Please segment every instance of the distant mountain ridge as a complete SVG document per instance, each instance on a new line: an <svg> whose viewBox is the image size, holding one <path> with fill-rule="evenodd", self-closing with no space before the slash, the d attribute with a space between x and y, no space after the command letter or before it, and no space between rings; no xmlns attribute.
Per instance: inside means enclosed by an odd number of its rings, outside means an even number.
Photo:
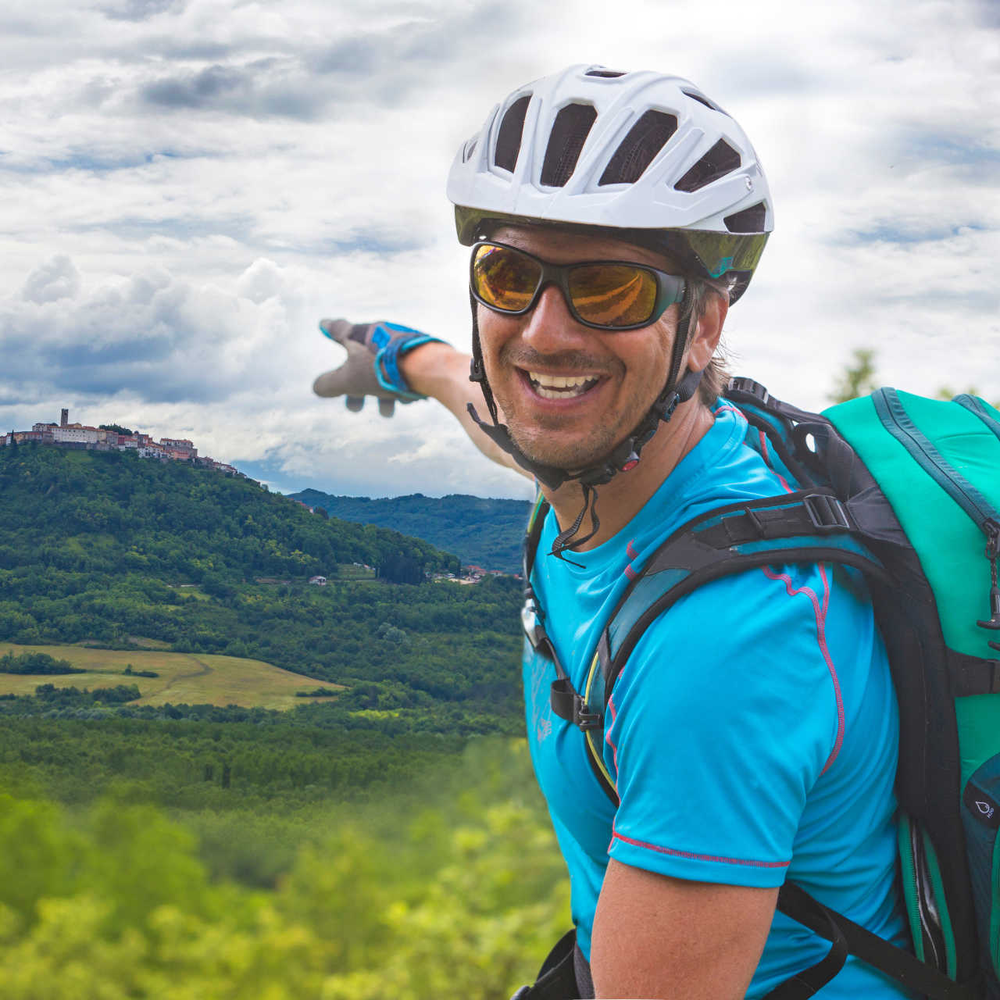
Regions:
<svg viewBox="0 0 1000 1000"><path fill-rule="evenodd" d="M380 499L331 495L311 488L289 495L311 507L322 507L333 517L392 529L423 540L458 556L463 564L515 573L520 572L520 545L531 507L530 501L483 498L458 493L435 499L419 494Z"/></svg>

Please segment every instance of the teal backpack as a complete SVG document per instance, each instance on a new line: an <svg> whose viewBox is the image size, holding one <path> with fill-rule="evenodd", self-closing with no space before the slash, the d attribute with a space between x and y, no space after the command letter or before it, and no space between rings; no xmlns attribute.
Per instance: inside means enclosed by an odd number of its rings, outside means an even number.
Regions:
<svg viewBox="0 0 1000 1000"><path fill-rule="evenodd" d="M739 407L751 425L747 440L795 491L777 497L725 506L688 522L663 543L629 585L603 630L583 693L574 690L544 630L544 616L529 581L546 506L540 498L533 512L525 545L525 633L535 649L553 660L557 676L550 695L554 712L582 729L594 773L616 805L618 799L601 755L605 711L615 680L646 627L683 595L710 580L755 566L794 561L832 561L864 571L888 653L900 710L900 748L897 778L900 871L914 954L905 953L818 902L791 882L782 887L777 908L832 942L825 959L772 990L767 1000L810 998L839 971L850 953L933 1000L1000 1000L1000 590L997 579L1000 554L1000 412L967 394L946 403L885 388L814 415L773 399L760 384L738 377L730 382L724 396Z"/></svg>

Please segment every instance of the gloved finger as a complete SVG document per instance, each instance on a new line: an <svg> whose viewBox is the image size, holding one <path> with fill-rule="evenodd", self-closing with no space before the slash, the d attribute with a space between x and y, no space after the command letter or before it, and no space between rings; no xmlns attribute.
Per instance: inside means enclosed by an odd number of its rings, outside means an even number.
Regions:
<svg viewBox="0 0 1000 1000"><path fill-rule="evenodd" d="M346 346L347 339L351 331L355 325L345 319L341 318L339 319L322 319L319 324L320 330L328 337L336 342Z"/></svg>
<svg viewBox="0 0 1000 1000"><path fill-rule="evenodd" d="M379 412L382 417L393 417L395 402L393 399L379 398L378 403Z"/></svg>
<svg viewBox="0 0 1000 1000"><path fill-rule="evenodd" d="M332 397L345 394L352 387L348 383L342 368L335 369L322 374L316 378L313 384L313 390L316 395L323 397Z"/></svg>
<svg viewBox="0 0 1000 1000"><path fill-rule="evenodd" d="M356 396L347 396L345 401L347 409L353 412L359 412L363 409L365 398Z"/></svg>

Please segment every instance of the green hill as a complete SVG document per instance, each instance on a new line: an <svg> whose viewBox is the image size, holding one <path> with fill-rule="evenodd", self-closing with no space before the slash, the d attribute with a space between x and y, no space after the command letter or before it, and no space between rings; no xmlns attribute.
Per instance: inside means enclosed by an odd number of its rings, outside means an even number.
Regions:
<svg viewBox="0 0 1000 1000"><path fill-rule="evenodd" d="M510 573L520 573L520 547L531 506L530 502L506 499L488 499L465 495L449 495L439 499L417 494L392 498L373 499L362 497L335 496L311 489L290 495L311 507L320 507L336 518L400 530L458 555L464 564L473 564Z"/></svg>
<svg viewBox="0 0 1000 1000"><path fill-rule="evenodd" d="M406 586L391 581L421 581L427 571L456 569L457 558L398 532L317 515L251 481L178 462L158 462L120 453L97 453L32 445L0 449L0 640L25 645L86 642L119 649L158 648L180 653L220 655L256 660L348 688L328 705L305 705L296 712L394 713L408 725L481 730L518 718L517 609L520 594L515 580L491 579L471 588L447 583ZM375 566L382 580L359 578L354 562ZM32 707L22 698L4 704L4 712L26 712ZM330 580L328 587L309 586L308 578L319 573Z"/></svg>

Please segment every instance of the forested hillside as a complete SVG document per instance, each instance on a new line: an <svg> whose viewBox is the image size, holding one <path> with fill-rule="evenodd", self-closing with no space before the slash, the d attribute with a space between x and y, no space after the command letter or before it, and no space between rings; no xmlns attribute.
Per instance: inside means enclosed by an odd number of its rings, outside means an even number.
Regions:
<svg viewBox="0 0 1000 1000"><path fill-rule="evenodd" d="M456 554L464 564L474 564L511 573L520 572L520 545L530 509L530 502L508 499L487 499L465 495L450 495L440 498L430 498L419 494L390 498L373 499L362 497L335 496L310 489L290 495L312 507L323 507L331 516L403 531Z"/></svg>
<svg viewBox="0 0 1000 1000"><path fill-rule="evenodd" d="M334 573L336 564L358 562L379 566L400 555L427 569L456 568L456 559L400 532L363 528L352 522L328 522L245 478L226 476L179 461L161 462L116 452L100 453L24 445L0 450L0 568L19 564L25 557L68 570L95 573L135 570L180 582L246 582L259 575L304 577Z"/></svg>
<svg viewBox="0 0 1000 1000"><path fill-rule="evenodd" d="M330 705L302 707L316 713L394 712L395 723L476 731L508 727L518 719L517 612L520 591L514 579L490 579L469 588L446 583L411 586L337 575L356 561L384 568L388 577L423 578L423 569L457 569L457 559L398 532L321 517L253 483L175 462L163 463L121 455L26 446L0 449L0 639L25 644L93 642L118 648L155 642L177 651L255 658L314 678L346 685L347 690ZM53 703L32 706L21 700L1 706L5 714L33 711L98 715L105 709ZM307 578L321 573L332 581L325 587L308 586Z"/></svg>

